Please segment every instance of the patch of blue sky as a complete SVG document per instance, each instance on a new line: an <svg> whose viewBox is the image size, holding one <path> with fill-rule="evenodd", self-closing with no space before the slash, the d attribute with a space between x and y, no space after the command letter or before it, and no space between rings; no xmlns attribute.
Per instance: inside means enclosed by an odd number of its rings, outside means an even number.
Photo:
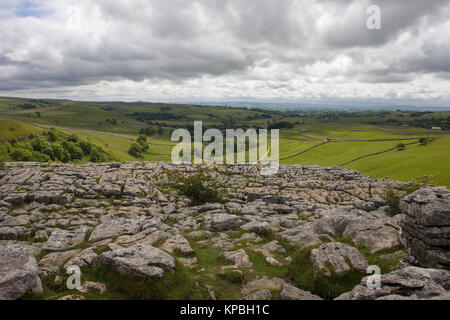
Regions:
<svg viewBox="0 0 450 320"><path fill-rule="evenodd" d="M21 17L34 17L38 18L43 16L50 13L48 12L50 11L45 10L42 5L42 1L30 0L21 0L17 5L15 8L15 15Z"/></svg>

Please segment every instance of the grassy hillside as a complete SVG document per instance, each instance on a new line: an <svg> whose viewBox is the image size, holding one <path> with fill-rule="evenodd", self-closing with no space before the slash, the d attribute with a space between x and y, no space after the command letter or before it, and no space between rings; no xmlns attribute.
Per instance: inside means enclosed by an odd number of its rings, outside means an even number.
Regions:
<svg viewBox="0 0 450 320"><path fill-rule="evenodd" d="M98 145L80 138L75 134L65 134L54 128L45 131L43 128L21 123L16 121L9 121L0 119L0 124L4 124L0 133L0 161L25 161L48 162L77 162L85 161L96 162L113 161L119 159L104 151L104 149Z"/></svg>
<svg viewBox="0 0 450 320"><path fill-rule="evenodd" d="M43 134L44 130L35 126L29 125L22 122L16 121L9 119L0 119L0 143L3 143L9 140L15 139L19 140L33 135L34 136Z"/></svg>
<svg viewBox="0 0 450 320"><path fill-rule="evenodd" d="M65 136L76 134L80 139L98 146L113 159L124 161L170 161L170 153L175 142L170 142L170 133L178 127L192 129L194 120L202 120L204 128L213 127L221 129L230 128L281 128L280 153L281 164L336 166L355 169L377 178L387 177L405 181L426 177L423 181L439 185L450 185L450 136L446 130L436 131L430 130L431 126L440 126L444 129L450 128L450 112L359 111L311 111L307 110L283 112L270 110L152 103L133 103L111 102L100 103L57 100L44 100L0 98L0 140L3 146L0 150L4 158L5 151L4 144L11 139L19 140L41 135L52 127ZM149 135L147 142L149 149L138 159L127 152L141 131ZM419 145L419 139L424 137L433 138L433 142L425 146ZM397 150L397 144L405 144L405 150Z"/></svg>

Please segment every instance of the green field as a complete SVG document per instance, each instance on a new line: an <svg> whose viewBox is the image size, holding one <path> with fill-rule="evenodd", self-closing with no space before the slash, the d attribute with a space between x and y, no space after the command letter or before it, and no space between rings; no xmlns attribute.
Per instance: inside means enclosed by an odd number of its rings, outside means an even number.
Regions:
<svg viewBox="0 0 450 320"><path fill-rule="evenodd" d="M110 103L79 102L60 100L39 100L0 98L0 150L3 159L7 158L5 144L14 139L21 140L31 136L38 136L52 128L65 135L75 134L80 138L98 146L118 161L170 161L170 153L175 142L170 142L170 133L177 128L190 128L195 120L202 120L204 129L209 127L226 128L258 128L277 127L281 122L280 138L280 154L281 164L339 166L360 171L372 177L396 179L404 181L419 181L440 185L450 186L450 138L449 134L450 112L423 113L398 111L316 111L306 110L284 112L272 110L165 104L133 103L114 102ZM142 128L153 128L154 132L148 139L149 150L137 158L127 153ZM418 143L419 138L433 138L432 142L424 146ZM442 131L430 130L431 126L442 126ZM405 144L405 149L400 151L396 148L399 143Z"/></svg>

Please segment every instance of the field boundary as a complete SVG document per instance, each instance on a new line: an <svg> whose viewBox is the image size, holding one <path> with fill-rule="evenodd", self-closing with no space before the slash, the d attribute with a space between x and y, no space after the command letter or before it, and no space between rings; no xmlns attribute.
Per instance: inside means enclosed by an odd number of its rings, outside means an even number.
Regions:
<svg viewBox="0 0 450 320"><path fill-rule="evenodd" d="M343 164L339 165L339 167L343 167L349 164L357 161L364 158L377 155L383 154L388 152L393 151L398 149L398 146L382 151L358 157ZM418 141L410 143L406 144L404 145L406 146L421 143Z"/></svg>

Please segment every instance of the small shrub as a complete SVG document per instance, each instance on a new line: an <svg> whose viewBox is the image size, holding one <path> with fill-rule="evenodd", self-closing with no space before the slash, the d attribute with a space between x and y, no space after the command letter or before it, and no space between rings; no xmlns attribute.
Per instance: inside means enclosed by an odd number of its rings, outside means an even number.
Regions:
<svg viewBox="0 0 450 320"><path fill-rule="evenodd" d="M400 151L402 151L406 149L406 148L405 144L401 143L400 142L397 146L397 150Z"/></svg>
<svg viewBox="0 0 450 320"><path fill-rule="evenodd" d="M245 278L244 274L241 272L234 270L226 270L224 271L219 273L218 275L224 280L231 283L237 284L241 284L244 282Z"/></svg>
<svg viewBox="0 0 450 320"><path fill-rule="evenodd" d="M181 178L175 183L174 187L178 189L182 194L191 199L191 205L195 206L200 205L207 203L221 203L222 201L221 197L218 191L210 187L204 186L203 182L206 178L201 174L197 174L186 178Z"/></svg>
<svg viewBox="0 0 450 320"><path fill-rule="evenodd" d="M72 134L66 139L71 142L77 143L79 140L78 136L74 134Z"/></svg>
<svg viewBox="0 0 450 320"><path fill-rule="evenodd" d="M12 150L10 157L11 155L12 160L17 161L32 161L33 155L32 151L26 149L20 148L18 148L13 151Z"/></svg>
<svg viewBox="0 0 450 320"><path fill-rule="evenodd" d="M150 127L146 127L148 128L144 128L140 129L139 134L144 134L149 137L155 134L156 133L155 129L154 129Z"/></svg>
<svg viewBox="0 0 450 320"><path fill-rule="evenodd" d="M400 188L400 192L390 189L385 192L382 197L386 202L388 207L387 213L391 216L394 216L402 213L399 207L400 201L401 198L412 193L417 190L421 188L421 185L416 183L409 183Z"/></svg>
<svg viewBox="0 0 450 320"><path fill-rule="evenodd" d="M56 143L52 145L52 152L55 160L63 161L65 156L64 148L59 144L56 144Z"/></svg>
<svg viewBox="0 0 450 320"><path fill-rule="evenodd" d="M420 139L419 137L419 142L421 146L427 146L427 145L432 143L434 140L434 138L430 137L421 137Z"/></svg>
<svg viewBox="0 0 450 320"><path fill-rule="evenodd" d="M86 156L91 154L92 144L88 142L84 141L80 141L79 144L79 146L82 150L84 155L86 155Z"/></svg>
<svg viewBox="0 0 450 320"><path fill-rule="evenodd" d="M133 143L130 147L128 151L129 154L135 157L139 157L138 158L142 157L142 149L141 145L137 143Z"/></svg>
<svg viewBox="0 0 450 320"><path fill-rule="evenodd" d="M58 140L59 139L57 131L53 128L51 128L51 129L48 134L49 134L49 141L54 142Z"/></svg>
<svg viewBox="0 0 450 320"><path fill-rule="evenodd" d="M92 147L90 151L90 161L93 162L102 162L104 159L103 155L102 155L96 147Z"/></svg>
<svg viewBox="0 0 450 320"><path fill-rule="evenodd" d="M83 152L82 149L76 146L75 147L74 146L70 152L72 160L81 160L83 156Z"/></svg>
<svg viewBox="0 0 450 320"><path fill-rule="evenodd" d="M147 136L142 134L140 134L136 140L139 145L140 145L143 152L148 151L149 147L149 145L147 143Z"/></svg>
<svg viewBox="0 0 450 320"><path fill-rule="evenodd" d="M399 207L400 200L402 197L399 193L395 191L390 189L391 190L387 190L383 195L383 198L386 202L388 207L387 212L390 216L394 216L402 213Z"/></svg>

